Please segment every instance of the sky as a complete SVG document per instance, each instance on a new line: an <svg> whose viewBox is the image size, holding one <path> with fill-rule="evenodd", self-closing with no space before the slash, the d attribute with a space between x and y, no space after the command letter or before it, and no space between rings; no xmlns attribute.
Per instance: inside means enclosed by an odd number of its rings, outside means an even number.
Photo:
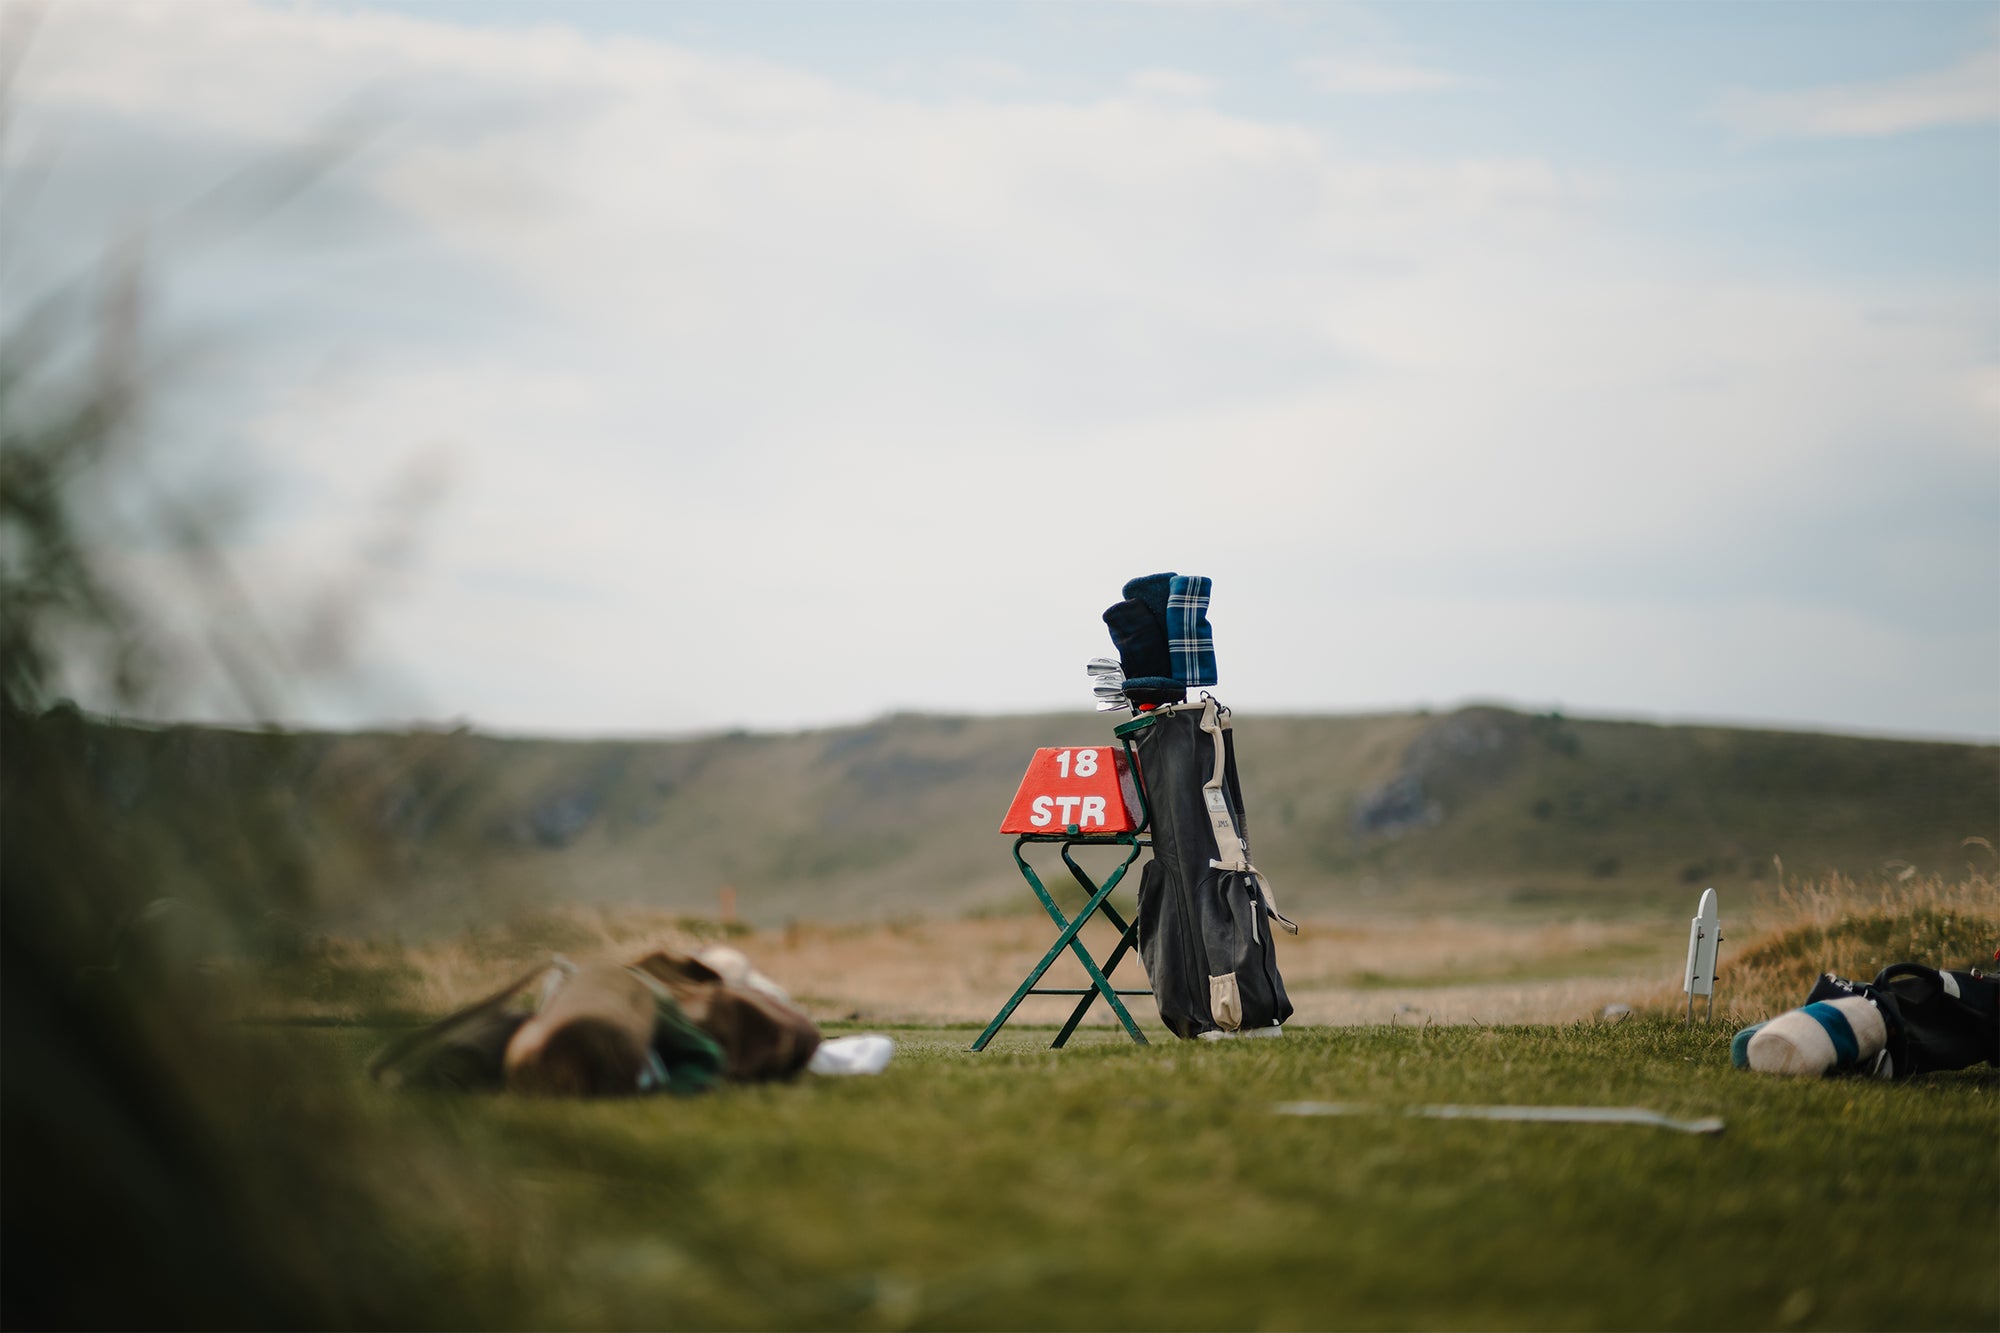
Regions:
<svg viewBox="0 0 2000 1333"><path fill-rule="evenodd" d="M327 586L350 592L344 671L291 692L284 720L332 727L450 720L508 733L639 734L835 725L898 710L998 713L1089 707L1085 660L1112 651L1099 616L1128 578L1165 569L1211 576L1220 697L1245 713L1382 710L1488 701L1581 714L2000 740L2000 5L1982 4L1075 3L89 3L37 10L0 153L0 297L16 309L56 277L143 248L150 341L173 359L146 421L158 485L233 497L226 547L252 602L283 636ZM304 192L232 226L205 225L253 166L323 149L334 161ZM114 554L125 577L165 606L176 598L171 559L139 542ZM243 704L195 678L163 711L232 720Z"/></svg>

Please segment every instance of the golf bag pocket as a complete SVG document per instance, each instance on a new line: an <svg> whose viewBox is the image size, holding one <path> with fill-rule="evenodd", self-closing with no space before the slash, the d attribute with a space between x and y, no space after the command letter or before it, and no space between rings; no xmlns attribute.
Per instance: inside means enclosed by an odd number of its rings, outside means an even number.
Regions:
<svg viewBox="0 0 2000 1333"><path fill-rule="evenodd" d="M1236 976L1234 972L1209 978L1210 1008L1216 1027L1225 1031L1234 1031L1242 1027L1242 999Z"/></svg>

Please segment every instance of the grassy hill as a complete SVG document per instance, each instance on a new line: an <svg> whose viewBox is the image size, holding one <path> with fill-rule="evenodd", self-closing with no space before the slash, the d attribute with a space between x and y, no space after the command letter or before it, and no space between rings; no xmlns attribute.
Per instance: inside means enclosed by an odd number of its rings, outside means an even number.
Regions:
<svg viewBox="0 0 2000 1333"><path fill-rule="evenodd" d="M118 725L58 710L38 724L62 729L121 840L168 894L189 881L234 877L284 910L355 928L462 923L468 912L563 902L632 903L712 917L720 887L734 886L743 917L756 923L1012 911L1031 906L995 829L1034 747L1108 740L1116 714L977 718L901 715L825 731L635 741L509 739L462 731L397 734L259 733ZM1991 852L1962 845L1969 836L2000 844L2000 747L1571 719L1478 706L1443 715L1238 717L1239 750L1256 856L1297 911L1430 908L1559 913L1655 911L1699 886L1770 883L1776 857L1790 874L1956 871Z"/></svg>

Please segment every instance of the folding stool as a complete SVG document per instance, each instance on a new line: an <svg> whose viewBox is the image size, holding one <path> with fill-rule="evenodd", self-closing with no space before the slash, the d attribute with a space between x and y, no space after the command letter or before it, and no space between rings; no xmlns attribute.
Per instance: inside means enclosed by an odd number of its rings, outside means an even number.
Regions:
<svg viewBox="0 0 2000 1333"><path fill-rule="evenodd" d="M1152 994L1151 988L1116 988L1108 977L1137 945L1137 920L1128 922L1108 899L1142 851L1150 848L1150 816L1130 737L1153 719L1143 715L1118 726L1113 733L1122 746L1058 747L1038 749L999 831L1018 834L1011 850L1016 866L1060 932L1056 940L969 1049L983 1051L1027 996L1080 996L1050 1048L1063 1047L1100 994L1135 1043L1149 1044L1119 997ZM1023 853L1028 844L1059 845L1062 862L1084 892L1088 901L1074 919L1068 919ZM1079 936L1083 925L1100 911L1121 934L1101 968ZM1082 988L1039 987L1041 978L1067 948L1081 963L1092 985ZM1127 853L1099 885L1072 855L1081 846L1124 847Z"/></svg>

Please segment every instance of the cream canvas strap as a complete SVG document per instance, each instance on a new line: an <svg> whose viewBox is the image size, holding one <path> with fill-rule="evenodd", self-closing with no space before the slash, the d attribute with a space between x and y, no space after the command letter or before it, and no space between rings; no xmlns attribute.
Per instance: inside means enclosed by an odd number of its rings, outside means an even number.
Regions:
<svg viewBox="0 0 2000 1333"><path fill-rule="evenodd" d="M1225 711L1219 707L1211 695L1202 696L1200 728L1212 737L1215 758L1211 777L1203 786L1203 796L1215 836L1218 854L1210 863L1211 867L1250 875L1254 878L1267 914L1289 933L1298 935L1298 926L1277 909L1267 877L1250 863L1247 847L1235 824L1224 789L1227 755L1224 734L1230 727Z"/></svg>

